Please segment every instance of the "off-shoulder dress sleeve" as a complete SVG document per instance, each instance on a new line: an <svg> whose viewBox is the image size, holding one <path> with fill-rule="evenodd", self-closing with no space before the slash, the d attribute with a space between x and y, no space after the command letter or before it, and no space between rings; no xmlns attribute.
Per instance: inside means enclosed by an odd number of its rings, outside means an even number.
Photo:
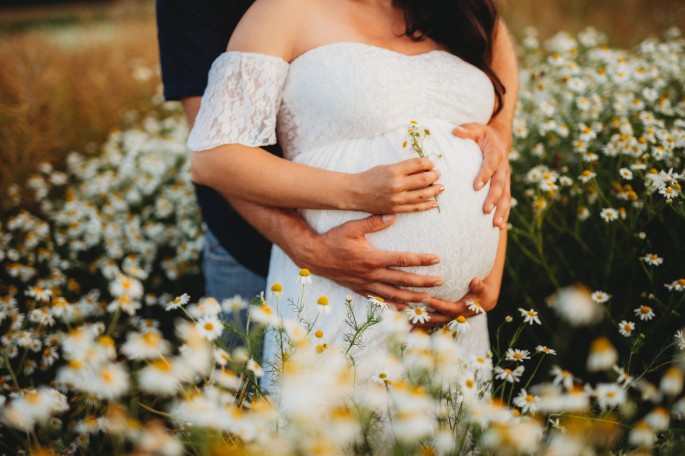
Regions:
<svg viewBox="0 0 685 456"><path fill-rule="evenodd" d="M271 145L276 143L276 120L281 101L282 90L290 64L278 57L253 53L231 51L222 54L217 58L210 69L207 87L203 95L199 112L188 140L188 148L193 151L207 150L226 144L239 144L252 147Z"/></svg>

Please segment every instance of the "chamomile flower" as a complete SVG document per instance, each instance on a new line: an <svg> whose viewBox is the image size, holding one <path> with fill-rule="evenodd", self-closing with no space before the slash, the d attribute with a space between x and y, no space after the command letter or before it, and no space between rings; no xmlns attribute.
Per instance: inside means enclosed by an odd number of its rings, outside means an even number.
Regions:
<svg viewBox="0 0 685 456"><path fill-rule="evenodd" d="M529 394L524 387L520 392L513 400L514 404L521 409L522 413L535 413L537 410L537 404L541 401L540 397L530 394Z"/></svg>
<svg viewBox="0 0 685 456"><path fill-rule="evenodd" d="M317 300L318 311L323 315L327 315L331 313L332 309L327 296L320 296Z"/></svg>
<svg viewBox="0 0 685 456"><path fill-rule="evenodd" d="M175 297L172 301L167 303L164 309L168 311L177 309L185 305L189 302L190 298L190 297L187 293L183 293L182 295Z"/></svg>
<svg viewBox="0 0 685 456"><path fill-rule="evenodd" d="M181 385L178 377L175 375L173 363L165 358L161 358L152 362L138 373L138 383L141 390L148 393L160 396L169 396L175 394L179 389Z"/></svg>
<svg viewBox="0 0 685 456"><path fill-rule="evenodd" d="M236 295L231 298L225 299L221 301L221 308L224 312L229 313L241 312L249 307L249 303L239 295Z"/></svg>
<svg viewBox="0 0 685 456"><path fill-rule="evenodd" d="M676 291L680 292L685 291L685 278L681 278L669 283L663 285L670 291Z"/></svg>
<svg viewBox="0 0 685 456"><path fill-rule="evenodd" d="M635 329L635 323L629 321L623 320L618 323L618 329L620 334L625 337L630 337Z"/></svg>
<svg viewBox="0 0 685 456"><path fill-rule="evenodd" d="M39 287L31 287L24 293L28 296L38 301L43 302L49 302L53 294L52 290L47 288Z"/></svg>
<svg viewBox="0 0 685 456"><path fill-rule="evenodd" d="M607 337L599 337L593 341L590 347L590 352L587 361L587 369L591 372L595 372L610 369L618 360L618 353Z"/></svg>
<svg viewBox="0 0 685 456"><path fill-rule="evenodd" d="M389 386L393 384L396 378L388 367L383 367L375 372L371 379L375 383L384 385Z"/></svg>
<svg viewBox="0 0 685 456"><path fill-rule="evenodd" d="M459 335L467 333L471 329L467 319L463 316L458 316L457 318L449 322L448 327L449 330Z"/></svg>
<svg viewBox="0 0 685 456"><path fill-rule="evenodd" d="M246 368L252 372L256 376L254 377L260 378L265 375L264 374L264 370L263 369L254 359L250 358L246 364Z"/></svg>
<svg viewBox="0 0 685 456"><path fill-rule="evenodd" d="M592 171L585 169L578 177L578 178L581 182L586 183L590 182L595 176L596 178L596 173Z"/></svg>
<svg viewBox="0 0 685 456"><path fill-rule="evenodd" d="M611 297L612 296L603 291L599 290L595 291L591 294L591 299L597 303L602 304L608 301Z"/></svg>
<svg viewBox="0 0 685 456"><path fill-rule="evenodd" d="M530 353L528 350L524 350L509 348L506 352L505 356L508 361L522 362L526 360L530 359Z"/></svg>
<svg viewBox="0 0 685 456"><path fill-rule="evenodd" d="M599 383L595 388L593 393L596 398L601 409L604 410L622 405L625 401L626 397L626 393L624 388L615 383Z"/></svg>
<svg viewBox="0 0 685 456"><path fill-rule="evenodd" d="M627 168L624 167L619 170L619 173L623 179L628 180L632 180L633 178L633 174L631 170Z"/></svg>
<svg viewBox="0 0 685 456"><path fill-rule="evenodd" d="M656 254L652 253L648 253L644 257L640 258L647 264L651 266L657 266L662 265L664 261L662 257L660 257Z"/></svg>
<svg viewBox="0 0 685 456"><path fill-rule="evenodd" d="M265 302L261 303L263 304L249 307L249 314L251 319L259 323L272 326L277 326L279 323L279 318L275 311Z"/></svg>
<svg viewBox="0 0 685 456"><path fill-rule="evenodd" d="M541 325L541 322L538 316L538 312L532 309L527 310L522 308L518 309L521 315L524 319L524 323L527 323L531 325L536 324Z"/></svg>
<svg viewBox="0 0 685 456"><path fill-rule="evenodd" d="M543 345L537 345L535 349L537 353L542 353L546 355L555 355L557 354L555 350Z"/></svg>
<svg viewBox="0 0 685 456"><path fill-rule="evenodd" d="M600 211L600 216L606 223L617 220L619 216L619 214L617 210L613 208L605 208Z"/></svg>
<svg viewBox="0 0 685 456"><path fill-rule="evenodd" d="M663 375L660 382L660 390L666 395L670 397L676 397L683 391L684 377L683 372L678 367L670 366Z"/></svg>
<svg viewBox="0 0 685 456"><path fill-rule="evenodd" d="M283 290L283 286L279 283L273 283L270 289L272 297L276 298L274 299L278 299L281 297Z"/></svg>
<svg viewBox="0 0 685 456"><path fill-rule="evenodd" d="M646 421L642 420L634 424L628 435L628 443L632 446L645 449L650 449L653 447L656 440L656 435L649 424Z"/></svg>
<svg viewBox="0 0 685 456"><path fill-rule="evenodd" d="M309 270L305 268L299 270L297 281L303 285L307 285L312 283L312 281L311 274Z"/></svg>
<svg viewBox="0 0 685 456"><path fill-rule="evenodd" d="M383 310L385 310L389 308L388 304L387 304L383 298L374 296L368 296L368 299L369 303Z"/></svg>
<svg viewBox="0 0 685 456"><path fill-rule="evenodd" d="M655 315L654 311L651 307L646 305L643 305L633 310L634 314L639 317L642 321L648 321L653 319Z"/></svg>
<svg viewBox="0 0 685 456"><path fill-rule="evenodd" d="M224 330L223 323L215 316L208 315L203 317L197 321L196 326L200 334L205 338L210 341L212 341L221 336Z"/></svg>
<svg viewBox="0 0 685 456"><path fill-rule="evenodd" d="M614 364L613 369L617 374L619 376L617 377L616 382L620 385L628 386L629 385L634 381L633 377L629 375L629 373L625 371L625 369L620 367Z"/></svg>
<svg viewBox="0 0 685 456"><path fill-rule="evenodd" d="M465 301L466 307L477 315L483 313L485 313L485 311L481 304L479 300L475 300L469 299Z"/></svg>
<svg viewBox="0 0 685 456"><path fill-rule="evenodd" d="M572 389L574 382L574 378L573 374L569 371L562 368L558 366L553 366L550 372L550 374L554 376L553 383L555 385L560 385L567 390Z"/></svg>
<svg viewBox="0 0 685 456"><path fill-rule="evenodd" d="M666 185L659 187L659 193L663 196L669 201L678 196L679 192L674 188L671 186L664 186Z"/></svg>
<svg viewBox="0 0 685 456"><path fill-rule="evenodd" d="M510 383L515 383L519 382L522 375L525 369L522 365L514 369L504 368L497 366L494 369L495 376L497 379L506 381Z"/></svg>
<svg viewBox="0 0 685 456"><path fill-rule="evenodd" d="M422 324L428 322L430 319L430 315L427 311L426 306L413 304L405 311L409 321L413 324Z"/></svg>
<svg viewBox="0 0 685 456"><path fill-rule="evenodd" d="M685 331L683 330L678 330L674 336L676 339L676 343L679 349L681 350L685 350Z"/></svg>
<svg viewBox="0 0 685 456"><path fill-rule="evenodd" d="M229 353L224 350L220 348L216 347L213 353L214 359L217 364L222 367L226 366L227 364L231 359L231 357Z"/></svg>

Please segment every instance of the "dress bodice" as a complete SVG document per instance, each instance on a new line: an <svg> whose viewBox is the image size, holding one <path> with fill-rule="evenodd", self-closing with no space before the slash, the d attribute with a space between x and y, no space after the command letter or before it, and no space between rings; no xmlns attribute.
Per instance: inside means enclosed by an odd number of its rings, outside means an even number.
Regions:
<svg viewBox="0 0 685 456"><path fill-rule="evenodd" d="M489 78L479 69L447 51L435 50L415 55L409 55L368 44L356 42L341 42L322 45L307 51L289 63L278 57L255 53L230 51L220 55L213 64L199 114L188 142L191 150L207 150L223 144L237 143L249 146L262 146L275 143L277 136L287 158L293 159L301 152L353 138L373 137L406 125L409 120L431 118L444 120L456 125L472 122L488 123L494 103L494 91Z"/></svg>
<svg viewBox="0 0 685 456"><path fill-rule="evenodd" d="M439 118L457 125L470 122L487 123L492 112L494 94L491 82L483 72L447 51L437 50L415 55L408 55L368 44L352 42L344 42L325 45L309 50L292 61L283 87L282 100L278 115L278 138L288 158L292 159L300 152L352 138L376 136L405 125L412 119Z"/></svg>

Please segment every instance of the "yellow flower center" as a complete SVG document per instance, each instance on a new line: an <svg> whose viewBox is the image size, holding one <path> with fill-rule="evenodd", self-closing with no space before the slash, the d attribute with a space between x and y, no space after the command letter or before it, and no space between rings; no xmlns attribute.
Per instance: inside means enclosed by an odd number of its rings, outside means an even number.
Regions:
<svg viewBox="0 0 685 456"><path fill-rule="evenodd" d="M101 345L107 347L113 347L115 346L115 342L113 338L112 337L107 335L103 335L98 338L97 342Z"/></svg>
<svg viewBox="0 0 685 456"><path fill-rule="evenodd" d="M304 268L299 271L299 275L302 277L309 277L311 274L309 270L305 268Z"/></svg>
<svg viewBox="0 0 685 456"><path fill-rule="evenodd" d="M205 322L204 327L207 331L212 331L214 328L214 324L211 322Z"/></svg>
<svg viewBox="0 0 685 456"><path fill-rule="evenodd" d="M271 287L271 291L274 292L282 292L283 290L283 288L281 284L279 283L274 283Z"/></svg>
<svg viewBox="0 0 685 456"><path fill-rule="evenodd" d="M505 368L503 370L507 375L511 375L513 371L511 369Z"/></svg>
<svg viewBox="0 0 685 456"><path fill-rule="evenodd" d="M463 324L466 323L466 318L463 316L458 316L456 320L459 324Z"/></svg>
<svg viewBox="0 0 685 456"><path fill-rule="evenodd" d="M641 313L646 314L650 313L651 309L649 306L643 306L645 305L641 306L640 311Z"/></svg>
<svg viewBox="0 0 685 456"><path fill-rule="evenodd" d="M535 317L537 315L535 311L531 310L530 310L526 313L531 317Z"/></svg>
<svg viewBox="0 0 685 456"><path fill-rule="evenodd" d="M318 330L315 332L315 336L318 338L322 338L324 334L322 330Z"/></svg>
<svg viewBox="0 0 685 456"><path fill-rule="evenodd" d="M529 395L525 396L527 397L525 398L528 403L533 403L535 401L535 397L534 396L529 394Z"/></svg>
<svg viewBox="0 0 685 456"><path fill-rule="evenodd" d="M415 308L414 310L416 315L420 315L419 316L423 315L423 310L420 308Z"/></svg>
<svg viewBox="0 0 685 456"><path fill-rule="evenodd" d="M384 380L385 379L388 377L386 373L380 373L379 376L379 378Z"/></svg>
<svg viewBox="0 0 685 456"><path fill-rule="evenodd" d="M476 385L475 384L474 380L469 378L469 379L466 380L465 385L468 388L472 388Z"/></svg>
<svg viewBox="0 0 685 456"><path fill-rule="evenodd" d="M272 310L268 305L264 304L261 306L262 311L267 314L271 314L272 312Z"/></svg>
<svg viewBox="0 0 685 456"><path fill-rule="evenodd" d="M160 371L165 372L170 372L172 369L171 363L168 361L164 359L158 359L151 363L151 366Z"/></svg>
<svg viewBox="0 0 685 456"><path fill-rule="evenodd" d="M317 303L318 305L325 306L329 305L329 301L327 297L326 296L322 296L318 298Z"/></svg>
<svg viewBox="0 0 685 456"><path fill-rule="evenodd" d="M104 383L110 383L112 382L114 378L112 374L109 369L104 369L101 373L101 377Z"/></svg>
<svg viewBox="0 0 685 456"><path fill-rule="evenodd" d="M35 391L29 391L25 396L26 400L30 403L35 405L35 404L39 403L40 398L39 394Z"/></svg>

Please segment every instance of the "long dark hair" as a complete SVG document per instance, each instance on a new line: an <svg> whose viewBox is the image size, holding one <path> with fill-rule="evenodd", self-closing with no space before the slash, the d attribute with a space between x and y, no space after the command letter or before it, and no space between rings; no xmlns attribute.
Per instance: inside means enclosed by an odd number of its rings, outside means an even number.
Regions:
<svg viewBox="0 0 685 456"><path fill-rule="evenodd" d="M495 114L502 110L505 87L490 66L491 62L494 36L498 21L498 13L494 0L393 0L395 5L404 9L406 24L406 35L417 41L428 37L446 46L450 52L454 54L483 71L490 79L494 87L497 103Z"/></svg>

